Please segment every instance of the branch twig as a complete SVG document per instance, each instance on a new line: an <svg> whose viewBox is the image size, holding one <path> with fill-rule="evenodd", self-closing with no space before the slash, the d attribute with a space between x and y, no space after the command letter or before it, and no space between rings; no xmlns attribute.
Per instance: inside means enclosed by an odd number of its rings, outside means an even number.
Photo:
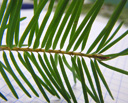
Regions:
<svg viewBox="0 0 128 103"><path fill-rule="evenodd" d="M4 50L13 51L22 51L35 52L40 52L53 53L64 54L73 55L80 56L84 57L95 58L103 60L107 59L110 57L105 57L101 54L86 54L79 52L69 52L58 50L51 50L45 51L45 49L39 49L25 48L19 48L15 47L12 49L11 49L8 47L0 47L0 50Z"/></svg>

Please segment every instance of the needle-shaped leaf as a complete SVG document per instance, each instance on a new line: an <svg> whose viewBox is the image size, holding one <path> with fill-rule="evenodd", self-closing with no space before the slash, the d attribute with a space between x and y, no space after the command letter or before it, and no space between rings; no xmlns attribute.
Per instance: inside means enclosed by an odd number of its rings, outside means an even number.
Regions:
<svg viewBox="0 0 128 103"><path fill-rule="evenodd" d="M42 70L40 66L39 65L39 64L36 59L36 58L32 52L31 54L31 59L33 63L36 67L39 72L44 80L51 89L53 92L54 93L59 97L56 91L49 80L45 74Z"/></svg>
<svg viewBox="0 0 128 103"><path fill-rule="evenodd" d="M38 0L34 0L33 3L34 1L34 14L36 12L38 5Z"/></svg>
<svg viewBox="0 0 128 103"><path fill-rule="evenodd" d="M43 31L45 27L47 22L48 22L48 18L49 18L53 8L54 2L56 0L51 0L46 14L43 20L39 29L38 33L34 42L34 44L33 48L35 49L39 46L40 42L40 38Z"/></svg>
<svg viewBox="0 0 128 103"><path fill-rule="evenodd" d="M111 36L105 43L104 45L107 45L115 36L122 26L124 22L122 21L118 26L114 32Z"/></svg>
<svg viewBox="0 0 128 103"><path fill-rule="evenodd" d="M17 71L22 78L28 86L37 97L39 97L38 93L36 91L28 80L23 73L19 67L16 61L12 52L10 52L10 56L13 63Z"/></svg>
<svg viewBox="0 0 128 103"><path fill-rule="evenodd" d="M122 73L126 75L128 75L128 71L122 70L124 69L120 69L116 67L114 67L112 66L107 64L100 61L98 61L100 64L108 68L109 69L113 70L117 72Z"/></svg>
<svg viewBox="0 0 128 103"><path fill-rule="evenodd" d="M64 94L67 99L67 101L71 102L70 101L70 97L68 93L65 88L61 78L58 70L56 64L55 66L55 62L52 55L50 53L50 57L51 63L56 74L58 78L57 78L59 82L59 84Z"/></svg>
<svg viewBox="0 0 128 103"><path fill-rule="evenodd" d="M83 67L88 79L89 83L94 94L97 100L98 103L99 101L99 99L94 86L91 75L90 74L88 68L84 59L82 57L82 63Z"/></svg>
<svg viewBox="0 0 128 103"><path fill-rule="evenodd" d="M57 77L54 70L53 69L50 63L50 61L47 56L45 52L44 55L44 59L46 64L48 68L51 73L51 74L58 83L57 78Z"/></svg>
<svg viewBox="0 0 128 103"><path fill-rule="evenodd" d="M21 21L25 20L27 17L21 17L20 20Z"/></svg>
<svg viewBox="0 0 128 103"><path fill-rule="evenodd" d="M68 67L71 72L72 70L72 68L67 61L65 55L63 55L62 59L63 57L63 61L67 67Z"/></svg>
<svg viewBox="0 0 128 103"><path fill-rule="evenodd" d="M19 40L19 36L20 24L20 19L21 21L20 16L20 11L18 14L17 21L15 29L15 33L14 37L15 35L14 39L15 37L15 43L17 47L18 45ZM23 20L24 20L24 19L23 18Z"/></svg>
<svg viewBox="0 0 128 103"><path fill-rule="evenodd" d="M78 75L79 78L77 79L81 81L80 78L81 80L80 75L79 69L77 65L74 57L71 57L72 64L73 64L76 69L76 71ZM86 89L88 93L92 98L96 103L97 101L97 99L96 98L87 86L85 83Z"/></svg>
<svg viewBox="0 0 128 103"><path fill-rule="evenodd" d="M58 64L58 56L57 52L54 56L54 59L57 66Z"/></svg>
<svg viewBox="0 0 128 103"><path fill-rule="evenodd" d="M37 18L35 25L34 24L35 28L35 32L36 36L37 36L39 28L38 21L38 20ZM39 0L34 0L34 14L35 14L39 4L38 1Z"/></svg>
<svg viewBox="0 0 128 103"><path fill-rule="evenodd" d="M59 23L59 22L61 19L63 13L65 9L67 4L68 4L69 0L61 0L61 2L58 2L58 4L56 8L56 10L54 14L54 16L50 24L44 37L41 45L42 49L46 44L45 50L46 48L46 52L48 50L51 45L53 37L55 34L55 32Z"/></svg>
<svg viewBox="0 0 128 103"><path fill-rule="evenodd" d="M44 88L46 88L53 96L54 94L50 88L43 82L41 78L36 75L38 79L42 86L43 84ZM27 66L27 65L19 52L18 53L18 57L21 62L24 66L29 72L30 73L31 73Z"/></svg>
<svg viewBox="0 0 128 103"><path fill-rule="evenodd" d="M62 85L63 90L66 91L64 88L64 87L63 83L59 74L59 72L56 65L52 55L50 55L50 60L53 68L56 74L57 78L58 81L60 86Z"/></svg>
<svg viewBox="0 0 128 103"><path fill-rule="evenodd" d="M1 5L0 12L0 25L2 20L2 19L4 15L4 13L6 9L6 7L8 0L3 0Z"/></svg>
<svg viewBox="0 0 128 103"><path fill-rule="evenodd" d="M20 23L19 22L27 18L25 17L21 17L23 18L19 18L18 22L19 21L18 23L17 21L17 25ZM7 24L4 29L7 29L9 25L10 24ZM19 32L17 31L19 30L15 31L15 32ZM20 17L20 15L18 16ZM19 12L19 14L20 14L20 13Z"/></svg>
<svg viewBox="0 0 128 103"><path fill-rule="evenodd" d="M29 37L28 40L28 46L30 47L32 43L32 39L33 40L36 27L36 22L35 22L30 31Z"/></svg>
<svg viewBox="0 0 128 103"><path fill-rule="evenodd" d="M46 44L45 49L46 51L51 47L53 38L55 34L55 30L56 31L61 19L63 15L64 11L65 10L69 0L63 0L65 1L61 7L59 12L58 15L58 16L55 20L54 25L51 32L50 31L49 37ZM56 14L56 13L55 12L55 14ZM47 35L47 34L46 33L46 35Z"/></svg>
<svg viewBox="0 0 128 103"><path fill-rule="evenodd" d="M72 63L72 70L74 82L76 84L77 81L75 80L78 78L76 73L74 65Z"/></svg>
<svg viewBox="0 0 128 103"><path fill-rule="evenodd" d="M95 40L91 45L88 50L87 53L88 54L94 49L97 44L98 44L105 34L107 30L107 28L105 27L98 36Z"/></svg>
<svg viewBox="0 0 128 103"><path fill-rule="evenodd" d="M27 56L24 54L24 58L26 62L28 68L34 80L42 94L46 100L47 102L51 102L50 101L48 97L40 83L31 65Z"/></svg>
<svg viewBox="0 0 128 103"><path fill-rule="evenodd" d="M83 6L79 6L76 17L75 18L72 28L70 38L71 41L71 39L74 34L76 30L79 19L82 9Z"/></svg>
<svg viewBox="0 0 128 103"><path fill-rule="evenodd" d="M96 85L98 92L101 103L104 103L104 101L101 88L100 83L96 70L95 66L92 60L90 60L92 70L96 84Z"/></svg>
<svg viewBox="0 0 128 103"><path fill-rule="evenodd" d="M107 24L98 36L89 48L87 52L87 54L90 53L99 42L100 44L97 49L96 52L97 52L101 49L102 49L103 46L106 41L106 40L108 37L110 33L118 18L127 0L122 0L124 1L121 1L119 5L117 7L109 20ZM101 42L100 42L101 39L103 40ZM103 37L103 39L101 38Z"/></svg>
<svg viewBox="0 0 128 103"><path fill-rule="evenodd" d="M69 81L66 73L65 70L61 57L59 55L59 62L62 74L66 83L67 87L72 98L74 102L74 103L78 103L77 102L76 98L73 92Z"/></svg>
<svg viewBox="0 0 128 103"><path fill-rule="evenodd" d="M54 96L55 96L55 93L50 89L52 88L48 88L50 87L44 82L43 82L41 78L37 76L38 79L42 86L50 93Z"/></svg>
<svg viewBox="0 0 128 103"><path fill-rule="evenodd" d="M112 15L107 24L108 28L107 26L107 31L99 45L96 51L97 53L101 48L102 50L102 48L104 45L111 31L119 17L121 13L121 12L123 9L127 1L128 0L124 0L120 1L120 2Z"/></svg>
<svg viewBox="0 0 128 103"><path fill-rule="evenodd" d="M128 35L128 30L125 32L120 36L112 42L110 43L101 50L100 53L102 53L109 49L110 48L115 44L125 37L126 36Z"/></svg>
<svg viewBox="0 0 128 103"><path fill-rule="evenodd" d="M20 48L22 46L24 41L27 36L29 31L30 31L32 27L35 23L37 19L38 19L41 12L48 0L43 0L38 6L38 7L35 14L32 18L25 30L24 33L23 32L21 39L20 37L19 46Z"/></svg>
<svg viewBox="0 0 128 103"><path fill-rule="evenodd" d="M3 77L6 83L14 96L18 99L19 98L15 90L10 81L8 77L1 64L1 61L0 64L0 70L1 74Z"/></svg>
<svg viewBox="0 0 128 103"><path fill-rule="evenodd" d="M89 103L87 92L86 88L87 90L86 85L84 75L82 68L81 62L79 56L77 59L78 67L80 68L78 69L80 74L80 83L81 81L83 91L85 103Z"/></svg>
<svg viewBox="0 0 128 103"><path fill-rule="evenodd" d="M80 12L78 8L82 6L83 5L83 1L85 0L82 0L80 3L79 0L77 0L75 6L73 10L73 12L70 19L65 31L61 40L60 47L60 49L62 49L66 40L67 37L71 28L76 16L78 15L78 12Z"/></svg>
<svg viewBox="0 0 128 103"><path fill-rule="evenodd" d="M99 6L99 0L97 0L93 6L87 14L82 22L78 28L70 41L70 43L69 43L67 48L66 51L69 51L76 40L82 30L85 26L89 19L92 15L95 10L95 9L97 6L98 4Z"/></svg>
<svg viewBox="0 0 128 103"><path fill-rule="evenodd" d="M71 14L74 7L75 3L77 3L77 2L73 0L70 5L67 11L66 12L62 22L56 35L55 39L53 43L53 49L55 49L59 40L63 30L67 22L70 15Z"/></svg>
<svg viewBox="0 0 128 103"><path fill-rule="evenodd" d="M40 54L38 54L38 58L42 67L43 68L45 72L48 76L51 81L58 90L59 92L60 90L60 88L59 87L52 76L51 75L43 60ZM56 91L54 91L57 97L60 98L60 97Z"/></svg>
<svg viewBox="0 0 128 103"><path fill-rule="evenodd" d="M33 62L34 62L30 53L26 51L27 52L24 52L29 59Z"/></svg>
<svg viewBox="0 0 128 103"><path fill-rule="evenodd" d="M80 79L80 74L78 69L79 69L76 63L76 59L75 61L74 57L71 57L71 59L72 63L75 68L74 68L78 76L79 77L77 77L79 81Z"/></svg>
<svg viewBox="0 0 128 103"><path fill-rule="evenodd" d="M4 61L7 67L9 72L19 86L24 92L28 97L32 97L31 96L22 84L15 74L10 65L5 52L3 52L3 55Z"/></svg>
<svg viewBox="0 0 128 103"><path fill-rule="evenodd" d="M17 0L19 1L13 1L13 5L11 9L9 21L9 25L7 31L6 42L9 47L12 48L13 44L14 36L15 29L18 19L17 13L18 14L19 14L22 4L23 1L21 0Z"/></svg>
<svg viewBox="0 0 128 103"><path fill-rule="evenodd" d="M50 73L47 68L46 65L45 65L43 60L40 54L38 54L38 56L40 63L42 66L45 72L49 78L56 88L65 99L69 102L70 101L68 96L67 98L67 94L66 96L65 92L63 92L63 91L53 78L50 74Z"/></svg>
<svg viewBox="0 0 128 103"><path fill-rule="evenodd" d="M9 15L11 11L11 8L13 4L13 0L10 0L9 4L8 5L5 13L1 24L0 33L0 46L1 46L3 34L4 34L4 29L5 31L7 20L8 22Z"/></svg>
<svg viewBox="0 0 128 103"><path fill-rule="evenodd" d="M76 84L76 78L78 78L78 76L75 71L76 71L75 68L77 68L73 65L71 66L73 67L71 67L66 59L66 57L64 55L62 56L64 64L66 65L69 70L73 73L73 77Z"/></svg>
<svg viewBox="0 0 128 103"><path fill-rule="evenodd" d="M100 2L98 6L97 4L97 7L95 11L90 19L90 20L84 30L81 35L77 41L73 50L74 51L78 48L82 41L83 41L81 50L82 52L84 48L85 48L88 37L93 23L101 7L103 3L104 2Z"/></svg>
<svg viewBox="0 0 128 103"><path fill-rule="evenodd" d="M35 33L37 37L38 29L38 18L32 27L30 31L30 34L28 40L28 46L30 47L32 43L33 37L34 39L34 35ZM34 0L34 15L35 15L38 5L38 1L36 0Z"/></svg>
<svg viewBox="0 0 128 103"><path fill-rule="evenodd" d="M98 4L100 5L97 5L97 9L96 10L92 16L87 26L86 27L85 31L82 33L85 34L85 38L84 36L83 39L84 37L81 49L81 51L83 51L86 45L89 35L92 25L95 20L95 19L97 16L103 4L103 1Z"/></svg>
<svg viewBox="0 0 128 103"><path fill-rule="evenodd" d="M0 97L6 101L8 101L6 97L0 92Z"/></svg>
<svg viewBox="0 0 128 103"><path fill-rule="evenodd" d="M111 54L105 55L103 56L109 57L111 57L106 60L108 60L116 58L116 57L128 55L128 48L126 48L126 49L118 53Z"/></svg>
<svg viewBox="0 0 128 103"><path fill-rule="evenodd" d="M27 65L24 60L20 53L18 51L18 57L20 61L29 72L29 68L28 70Z"/></svg>
<svg viewBox="0 0 128 103"><path fill-rule="evenodd" d="M95 102L97 102L97 100L93 93L91 91L87 86L85 83L86 89L88 93Z"/></svg>
<svg viewBox="0 0 128 103"><path fill-rule="evenodd" d="M96 60L94 60L95 67L99 76L107 90L112 99L114 99L112 94L105 79L100 69Z"/></svg>

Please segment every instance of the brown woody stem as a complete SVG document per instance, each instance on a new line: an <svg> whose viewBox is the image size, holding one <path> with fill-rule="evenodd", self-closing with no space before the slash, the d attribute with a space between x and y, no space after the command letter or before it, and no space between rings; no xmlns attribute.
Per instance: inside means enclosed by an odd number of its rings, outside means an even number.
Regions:
<svg viewBox="0 0 128 103"><path fill-rule="evenodd" d="M12 49L11 49L8 47L0 47L0 50L4 50L13 51L22 51L35 52L40 52L53 53L64 54L73 55L80 56L84 57L95 58L103 60L107 59L110 57L105 57L101 54L86 54L79 52L69 52L58 50L51 50L45 51L45 49L39 49L25 48L19 48L15 47Z"/></svg>

